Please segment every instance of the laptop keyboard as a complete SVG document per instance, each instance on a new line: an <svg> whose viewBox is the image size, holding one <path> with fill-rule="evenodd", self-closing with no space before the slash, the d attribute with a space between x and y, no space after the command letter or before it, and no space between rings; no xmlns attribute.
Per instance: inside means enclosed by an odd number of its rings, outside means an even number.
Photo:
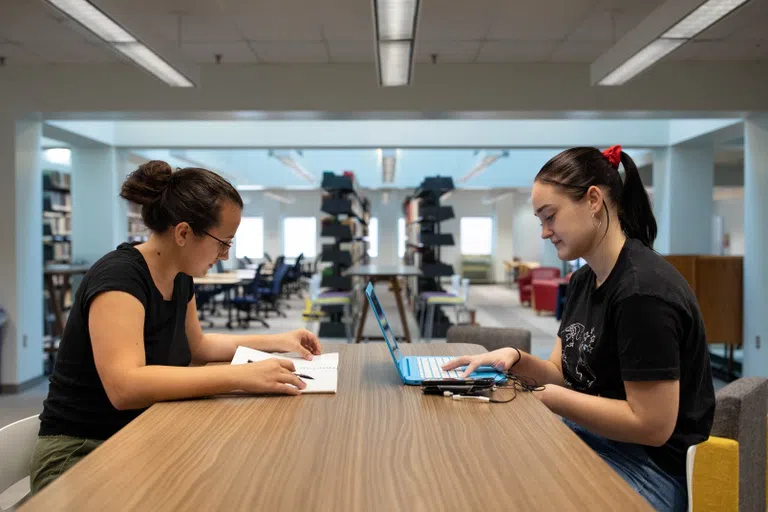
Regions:
<svg viewBox="0 0 768 512"><path fill-rule="evenodd" d="M454 358L449 357L416 357L422 378L427 379L460 378L461 372L459 369L448 371L442 371L441 366Z"/></svg>

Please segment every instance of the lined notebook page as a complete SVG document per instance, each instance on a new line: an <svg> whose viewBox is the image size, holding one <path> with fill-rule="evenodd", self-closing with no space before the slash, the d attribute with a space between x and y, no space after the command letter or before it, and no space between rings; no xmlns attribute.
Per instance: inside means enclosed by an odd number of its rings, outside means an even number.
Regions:
<svg viewBox="0 0 768 512"><path fill-rule="evenodd" d="M296 372L313 377L313 379L301 379L306 382L307 386L301 393L336 393L338 378L338 353L331 353L312 356L313 360L309 361L299 357L292 357L264 352L239 345L232 360L231 364L246 364L272 358L289 360L293 362Z"/></svg>

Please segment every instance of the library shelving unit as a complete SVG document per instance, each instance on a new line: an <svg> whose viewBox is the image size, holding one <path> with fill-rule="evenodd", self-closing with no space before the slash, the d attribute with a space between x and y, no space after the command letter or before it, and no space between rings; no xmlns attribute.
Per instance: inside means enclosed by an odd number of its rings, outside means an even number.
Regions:
<svg viewBox="0 0 768 512"><path fill-rule="evenodd" d="M370 203L360 192L353 173L347 172L338 175L327 170L323 175L322 185L323 193L321 209L326 215L321 219L321 237L334 239L328 243L323 242L320 262L324 264L321 270L321 288L325 289L324 295L331 294L340 297L347 295L353 304L354 282L352 277L342 275L344 271L354 265L367 263L367 227L370 217ZM348 327L344 321L351 322L352 318L344 318L345 306L337 304L321 306L326 316L320 323L318 333L319 337L347 337ZM357 312L351 312L353 317Z"/></svg>
<svg viewBox="0 0 768 512"><path fill-rule="evenodd" d="M454 234L442 232L441 223L454 217L453 207L440 204L441 198L455 188L451 177L434 176L425 178L421 185L403 203L406 225L407 242L406 244L405 263L417 266L423 271L421 276L409 279L408 294L410 304L417 319L421 317L422 302L415 299L422 293L443 291L440 278L453 275L454 270L452 265L441 261L441 248L454 245ZM448 318L440 307L435 307L433 336L437 338L445 337L447 331L451 324Z"/></svg>
<svg viewBox="0 0 768 512"><path fill-rule="evenodd" d="M72 244L71 240L72 226L71 176L69 173L55 170L43 170L43 217L42 234L44 269L44 323L44 335L43 340L45 373L49 374L52 370L62 330L63 319L71 307L72 299L71 274L58 273L51 270L72 266Z"/></svg>
<svg viewBox="0 0 768 512"><path fill-rule="evenodd" d="M128 201L128 213L127 211L128 218L127 223L128 221L127 242L144 242L148 239L149 233L142 219L141 212L142 206Z"/></svg>
<svg viewBox="0 0 768 512"><path fill-rule="evenodd" d="M71 181L69 173L58 171L44 170L43 175L43 252L45 264L55 263L60 264L71 263L71 196L70 187Z"/></svg>

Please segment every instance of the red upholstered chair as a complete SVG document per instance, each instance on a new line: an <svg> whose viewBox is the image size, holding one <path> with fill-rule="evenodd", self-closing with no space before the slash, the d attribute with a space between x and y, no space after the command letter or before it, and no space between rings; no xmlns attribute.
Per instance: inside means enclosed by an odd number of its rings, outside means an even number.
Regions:
<svg viewBox="0 0 768 512"><path fill-rule="evenodd" d="M558 290L560 284L563 280L559 278L555 279L535 279L532 283L532 299L531 301L532 307L537 314L543 311L548 312L555 313L557 308Z"/></svg>
<svg viewBox="0 0 768 512"><path fill-rule="evenodd" d="M522 304L531 303L531 293L533 289L532 284L534 280L543 279L554 279L560 277L560 269L553 267L539 267L530 270L526 275L522 276L518 279L518 286L521 305Z"/></svg>

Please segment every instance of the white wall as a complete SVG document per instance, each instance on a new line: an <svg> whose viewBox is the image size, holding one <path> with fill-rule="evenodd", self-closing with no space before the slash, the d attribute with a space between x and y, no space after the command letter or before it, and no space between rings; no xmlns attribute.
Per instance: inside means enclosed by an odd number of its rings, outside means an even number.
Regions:
<svg viewBox="0 0 768 512"><path fill-rule="evenodd" d="M0 219L0 238L3 242L0 246L0 306L6 309L9 318L3 334L2 349L0 356L0 384L18 385L40 376L42 372L43 299L42 208L41 137L41 123L34 121L16 121L12 118L0 116Z"/></svg>
<svg viewBox="0 0 768 512"><path fill-rule="evenodd" d="M731 199L715 200L713 204L714 215L723 217L724 227L724 233L730 235L730 248L725 251L725 255L744 255L744 198L733 198Z"/></svg>

